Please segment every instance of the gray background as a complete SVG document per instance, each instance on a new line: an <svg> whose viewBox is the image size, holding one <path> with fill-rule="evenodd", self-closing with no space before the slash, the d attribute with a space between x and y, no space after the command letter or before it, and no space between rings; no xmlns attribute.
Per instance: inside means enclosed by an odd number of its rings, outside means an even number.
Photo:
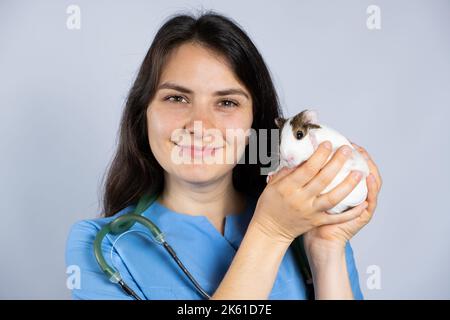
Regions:
<svg viewBox="0 0 450 320"><path fill-rule="evenodd" d="M448 208L450 171L449 139L450 95L450 1L271 1L264 4L259 1L31 1L1 1L0 6L0 210L0 298L65 299L71 296L65 285L64 247L69 228L76 220L95 217L100 213L100 181L113 153L124 99L157 29L170 14L185 10L214 9L233 18L243 26L262 53L273 75L286 115L292 115L307 107L316 107L323 122L331 125L368 150L380 168L384 183L375 217L352 241L359 270L362 289L367 299L387 299L450 298L450 213ZM81 30L68 30L66 7L72 3L81 7ZM381 30L370 30L366 27L367 7L372 4L381 7ZM378 265L381 271L381 290L370 290L366 285L367 267Z"/></svg>

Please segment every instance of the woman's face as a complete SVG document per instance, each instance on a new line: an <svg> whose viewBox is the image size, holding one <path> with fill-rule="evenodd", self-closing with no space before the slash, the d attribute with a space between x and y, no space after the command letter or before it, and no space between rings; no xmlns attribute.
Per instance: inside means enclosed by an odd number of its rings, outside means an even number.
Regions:
<svg viewBox="0 0 450 320"><path fill-rule="evenodd" d="M212 181L225 175L231 171L241 157L248 142L247 130L251 128L253 119L252 112L252 100L249 92L237 78L225 59L216 53L197 44L186 43L173 50L170 54L165 65L154 97L147 109L147 118L149 143L154 156L167 173L185 181L193 183Z"/></svg>

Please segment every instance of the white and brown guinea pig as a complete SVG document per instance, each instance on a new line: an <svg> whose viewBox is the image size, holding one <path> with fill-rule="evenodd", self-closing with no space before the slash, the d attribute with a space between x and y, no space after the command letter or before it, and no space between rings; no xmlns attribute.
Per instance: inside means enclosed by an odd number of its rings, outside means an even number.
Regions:
<svg viewBox="0 0 450 320"><path fill-rule="evenodd" d="M366 178L369 174L369 168L367 163L363 156L356 150L346 138L335 130L324 125L318 122L317 113L312 110L305 110L288 119L278 118L274 121L280 130L280 163L277 169L273 172L269 173L267 180L269 182L270 176L285 166L289 167L293 167L301 164L309 158L317 148L320 143L327 140L332 143L332 152L327 161L329 161L337 149L343 145L348 145L352 150L352 154L330 184L320 194L326 193L331 190L344 180L349 173L353 170L360 170L364 175L358 184L347 197L334 207L326 212L333 214L340 213L365 201L367 197L367 193Z"/></svg>

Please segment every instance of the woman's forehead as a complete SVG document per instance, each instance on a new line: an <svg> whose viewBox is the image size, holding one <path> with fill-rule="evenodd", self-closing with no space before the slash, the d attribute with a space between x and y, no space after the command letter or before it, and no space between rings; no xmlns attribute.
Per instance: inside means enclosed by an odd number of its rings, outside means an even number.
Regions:
<svg viewBox="0 0 450 320"><path fill-rule="evenodd" d="M158 86L164 83L175 83L183 87L189 88L194 91L203 90L208 91L216 91L225 90L231 88L240 88L248 93L246 88L237 77L232 69L226 59L213 51L202 46L195 44L187 43L176 48L170 53L164 66Z"/></svg>

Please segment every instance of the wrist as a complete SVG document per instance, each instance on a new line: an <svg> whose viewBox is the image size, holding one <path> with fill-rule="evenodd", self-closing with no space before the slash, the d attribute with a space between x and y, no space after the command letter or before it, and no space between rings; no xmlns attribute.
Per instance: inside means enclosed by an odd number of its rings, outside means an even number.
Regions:
<svg viewBox="0 0 450 320"><path fill-rule="evenodd" d="M324 252L320 257L316 256L310 263L315 291L316 299L354 299L350 283L346 262L345 251Z"/></svg>
<svg viewBox="0 0 450 320"><path fill-rule="evenodd" d="M249 224L249 228L255 229L255 232L259 233L262 238L271 243L275 244L279 244L281 247L286 246L288 247L293 241L296 238L292 236L287 232L283 232L275 224L266 219L260 220L254 215Z"/></svg>
<svg viewBox="0 0 450 320"><path fill-rule="evenodd" d="M252 219L249 224L246 235L257 238L259 242L263 244L273 248L273 249L286 250L288 249L293 240L288 237L283 236L272 232L271 229L266 227L265 225L254 219Z"/></svg>
<svg viewBox="0 0 450 320"><path fill-rule="evenodd" d="M317 243L311 243L309 244L305 244L305 251L307 255L308 260L312 268L318 269L322 269L328 266L340 264L343 261L345 261L345 244L337 243L329 243L325 244Z"/></svg>
<svg viewBox="0 0 450 320"><path fill-rule="evenodd" d="M255 300L268 299L278 273L279 267L289 246L289 243L275 240L264 232L258 225L251 221L230 266L222 281L212 297L214 299L233 299L238 300L242 299L251 300Z"/></svg>

